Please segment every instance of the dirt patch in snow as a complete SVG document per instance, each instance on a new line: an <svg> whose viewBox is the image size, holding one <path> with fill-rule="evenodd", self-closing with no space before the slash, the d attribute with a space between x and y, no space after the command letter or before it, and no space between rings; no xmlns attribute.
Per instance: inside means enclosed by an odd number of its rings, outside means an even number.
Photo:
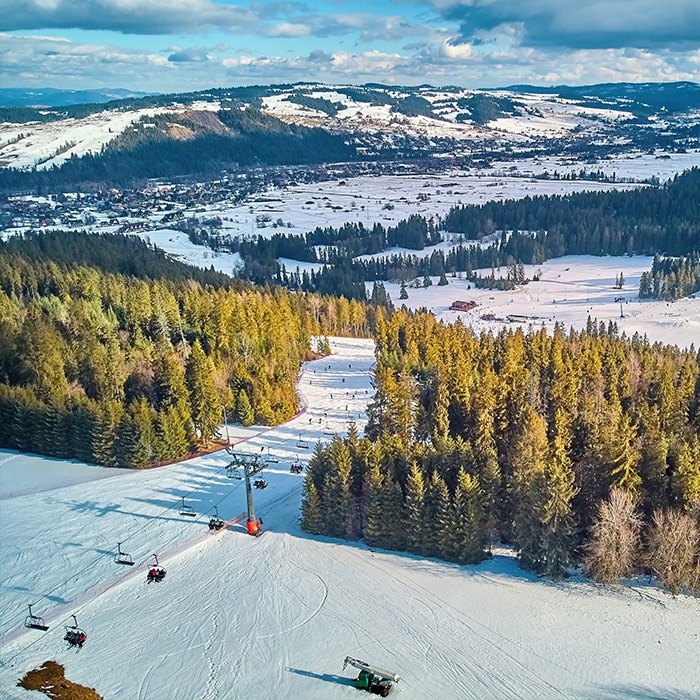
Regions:
<svg viewBox="0 0 700 700"><path fill-rule="evenodd" d="M29 690L37 690L53 700L104 700L94 689L74 683L66 678L64 674L65 670L63 666L53 661L47 661L41 667L27 672L17 685Z"/></svg>

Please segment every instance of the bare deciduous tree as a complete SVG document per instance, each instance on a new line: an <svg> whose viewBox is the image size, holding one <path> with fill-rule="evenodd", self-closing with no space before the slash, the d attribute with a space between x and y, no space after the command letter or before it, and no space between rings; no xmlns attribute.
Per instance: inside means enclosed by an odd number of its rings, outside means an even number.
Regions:
<svg viewBox="0 0 700 700"><path fill-rule="evenodd" d="M700 590L700 528L690 513L672 509L661 509L654 512L652 527L649 534L647 562L663 586L676 596L682 589Z"/></svg>
<svg viewBox="0 0 700 700"><path fill-rule="evenodd" d="M597 519L593 525L591 539L587 547L584 563L587 574L596 581L603 583L618 583L620 579L632 574L639 559L641 518L636 510L637 501L632 494L620 488L613 488L607 501L601 503Z"/></svg>

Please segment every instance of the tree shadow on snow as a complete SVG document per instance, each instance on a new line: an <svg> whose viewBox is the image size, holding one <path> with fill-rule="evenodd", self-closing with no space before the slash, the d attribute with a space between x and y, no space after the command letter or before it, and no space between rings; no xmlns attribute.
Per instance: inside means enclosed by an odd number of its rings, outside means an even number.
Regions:
<svg viewBox="0 0 700 700"><path fill-rule="evenodd" d="M292 673L306 677L341 685L354 686L354 680L346 677L333 674L319 674L309 671L288 667L287 666L286 671Z"/></svg>
<svg viewBox="0 0 700 700"><path fill-rule="evenodd" d="M692 693L681 690L655 688L632 684L616 685L603 688L593 697L597 700L697 700L698 696L697 693Z"/></svg>

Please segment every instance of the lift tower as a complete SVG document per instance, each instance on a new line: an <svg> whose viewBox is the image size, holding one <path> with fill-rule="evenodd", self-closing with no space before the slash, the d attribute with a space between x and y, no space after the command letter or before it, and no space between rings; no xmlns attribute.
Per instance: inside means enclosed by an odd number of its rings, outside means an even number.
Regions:
<svg viewBox="0 0 700 700"><path fill-rule="evenodd" d="M244 479L246 486L247 508L247 520L246 524L248 533L252 535L257 536L261 534L260 526L256 518L252 493L251 482L251 478L261 472L268 465L257 454L235 451L231 448L226 448L232 459L231 463L227 466L228 476L232 478Z"/></svg>

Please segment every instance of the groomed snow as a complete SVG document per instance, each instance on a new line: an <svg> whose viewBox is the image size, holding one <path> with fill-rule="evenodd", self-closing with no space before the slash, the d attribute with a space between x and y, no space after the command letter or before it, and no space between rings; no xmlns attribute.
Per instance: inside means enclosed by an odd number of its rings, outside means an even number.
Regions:
<svg viewBox="0 0 700 700"><path fill-rule="evenodd" d="M700 678L692 658L700 637L700 609L695 598L671 596L638 580L619 588L596 586L576 578L556 584L540 581L518 569L508 549L497 549L494 559L479 566L458 566L397 553L373 551L359 544L308 536L298 528L299 502L303 478L289 473L288 464L298 451L308 460L308 452L295 447L300 430L306 438L323 438L324 412L330 415L329 429L344 430L346 413L361 412L367 400L373 354L371 341L333 339L334 356L309 363L299 385L309 409L297 419L249 440L247 449L257 452L268 447L283 460L265 471L270 487L254 495L265 533L258 539L246 535L240 523L213 537L205 526L214 503L226 519L241 513L244 507L243 486L223 476L226 456L220 453L183 463L3 501L1 510L3 575L0 693L10 700L34 697L15 685L24 672L52 658L65 666L68 679L94 688L106 698L169 700L176 698L314 700L359 697L351 684L353 669L342 670L342 659L349 654L401 674L394 696L410 700L452 700L694 698L700 696ZM63 624L73 612L89 638L77 654L62 642ZM158 552L169 573L161 584L145 584L145 564L152 552ZM29 601L52 627L47 633L20 628ZM128 539L123 548L135 556L137 567L118 567L111 562L117 539ZM179 498L183 494L202 516L193 521L178 514Z"/></svg>
<svg viewBox="0 0 700 700"><path fill-rule="evenodd" d="M685 298L672 303L654 300L639 300L637 296L641 274L651 269L653 258L644 256L622 257L567 256L550 260L540 265L525 265L525 274L528 279L539 273L540 281L521 286L511 291L476 289L468 281L448 276L449 285L437 287L438 277L431 278L433 285L427 288L408 288L408 300L399 300L400 288L399 283L384 283L395 305L405 304L411 309L428 308L441 320L452 322L458 318L477 332L484 330L497 331L505 325L539 328L543 325L551 330L557 321L578 330L585 328L588 316L599 321L616 322L620 333L646 335L651 341L688 347L693 343L700 348L700 298ZM468 312L450 311L449 307L454 300L474 300L479 306ZM621 271L626 281L622 290L614 289L616 278ZM508 321L507 315L528 316L527 320ZM482 320L482 315L492 314L500 320ZM621 304L614 300L623 296L622 310L624 317L620 318ZM478 270L481 277L492 274L489 270ZM506 269L502 268L495 273L506 277ZM366 285L371 290L372 282Z"/></svg>

